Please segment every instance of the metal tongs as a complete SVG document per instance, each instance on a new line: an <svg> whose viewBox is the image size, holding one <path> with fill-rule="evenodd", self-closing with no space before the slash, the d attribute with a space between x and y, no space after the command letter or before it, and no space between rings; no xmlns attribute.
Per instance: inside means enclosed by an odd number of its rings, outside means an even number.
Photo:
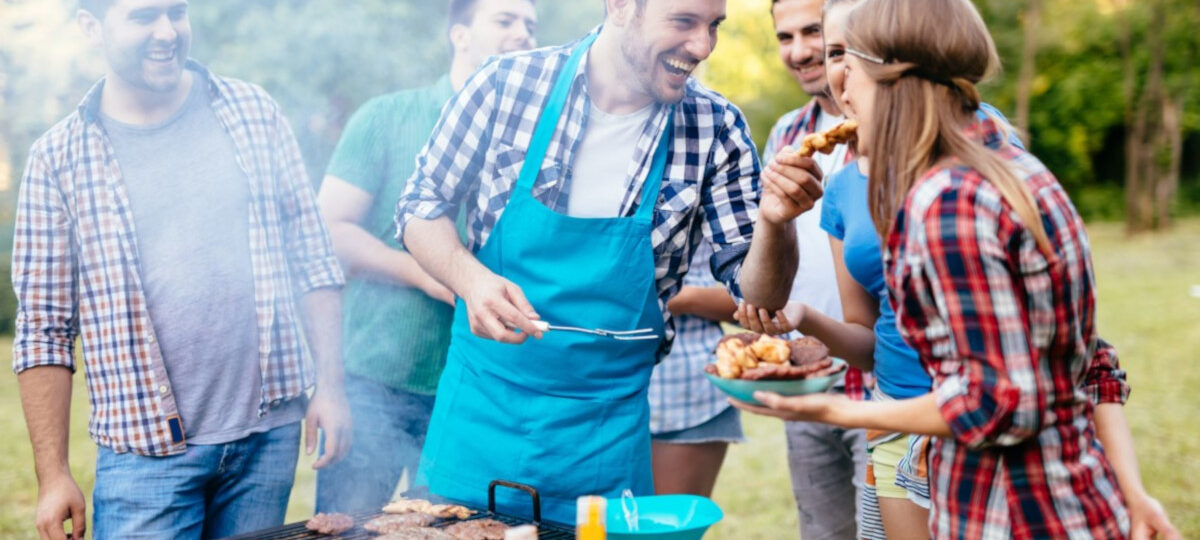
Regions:
<svg viewBox="0 0 1200 540"><path fill-rule="evenodd" d="M638 505L630 489L626 489L622 491L621 506L624 518L629 532L638 532L639 528Z"/></svg>
<svg viewBox="0 0 1200 540"><path fill-rule="evenodd" d="M605 337L617 340L629 341L638 340L656 340L661 337L655 333L653 328L644 328L635 330L621 331L602 329L598 328L594 329L589 329L577 327L554 325L544 321L532 321L535 326L540 330L544 332L552 330L565 331L584 333Z"/></svg>

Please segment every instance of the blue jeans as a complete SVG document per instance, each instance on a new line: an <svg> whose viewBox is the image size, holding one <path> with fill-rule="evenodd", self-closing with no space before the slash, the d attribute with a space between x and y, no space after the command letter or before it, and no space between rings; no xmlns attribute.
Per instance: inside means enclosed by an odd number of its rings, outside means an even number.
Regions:
<svg viewBox="0 0 1200 540"><path fill-rule="evenodd" d="M353 443L349 452L340 462L317 471L316 511L351 513L367 510L378 510L390 500L404 472L408 471L410 480L415 475L434 403L434 397L410 393L362 377L346 375L345 390L353 421Z"/></svg>
<svg viewBox="0 0 1200 540"><path fill-rule="evenodd" d="M105 447L99 447L94 492L94 539L184 539L219 538L282 525L293 482L300 444L301 424L296 422L228 443L212 445L189 445L185 454L162 457L152 457L126 453L118 454Z"/></svg>

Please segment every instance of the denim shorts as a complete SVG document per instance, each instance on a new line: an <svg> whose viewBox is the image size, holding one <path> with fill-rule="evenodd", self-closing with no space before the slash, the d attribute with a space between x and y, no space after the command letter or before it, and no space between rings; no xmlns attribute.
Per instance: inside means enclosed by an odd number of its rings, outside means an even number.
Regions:
<svg viewBox="0 0 1200 540"><path fill-rule="evenodd" d="M680 430L656 434L652 434L652 441L680 444L697 444L713 442L726 442L739 443L745 441L739 411L731 406L712 418L697 426Z"/></svg>

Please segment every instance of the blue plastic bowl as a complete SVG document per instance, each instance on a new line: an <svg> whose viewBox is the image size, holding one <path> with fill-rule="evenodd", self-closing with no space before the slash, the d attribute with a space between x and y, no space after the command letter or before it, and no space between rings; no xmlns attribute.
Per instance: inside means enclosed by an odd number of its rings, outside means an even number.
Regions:
<svg viewBox="0 0 1200 540"><path fill-rule="evenodd" d="M723 518L723 512L716 503L707 498L694 495L659 495L653 496L635 497L638 515L638 532L630 531L622 510L620 498L607 500L606 531L608 540L620 540L624 539L637 540L655 539L666 540L698 540L702 538L709 527Z"/></svg>
<svg viewBox="0 0 1200 540"><path fill-rule="evenodd" d="M845 370L840 370L835 374L825 377L800 379L796 380L771 380L755 381L736 379L726 379L705 372L706 377L723 392L734 398L751 404L762 405L752 397L755 391L767 391L786 396L801 395L824 392L835 384L842 376ZM841 365L845 363L842 359L833 358L834 365Z"/></svg>

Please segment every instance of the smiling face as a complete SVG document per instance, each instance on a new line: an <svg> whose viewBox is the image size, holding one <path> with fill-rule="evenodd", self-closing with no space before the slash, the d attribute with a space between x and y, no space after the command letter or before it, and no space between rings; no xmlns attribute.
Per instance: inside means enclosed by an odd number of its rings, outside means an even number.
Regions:
<svg viewBox="0 0 1200 540"><path fill-rule="evenodd" d="M866 73L865 60L847 53L844 57L844 88L840 100L843 105L843 111L847 116L858 120L859 124L857 131L858 147L864 155L870 146L873 129L871 123L878 83Z"/></svg>
<svg viewBox="0 0 1200 540"><path fill-rule="evenodd" d="M844 112L849 113L842 101L844 91L845 71L845 25L849 14L854 5L852 2L840 2L834 4L826 10L822 26L825 55L825 67L830 97L837 100Z"/></svg>
<svg viewBox="0 0 1200 540"><path fill-rule="evenodd" d="M725 0L644 0L632 8L635 12L624 34L621 44L621 53L642 93L661 103L675 103L682 99L688 77L697 66L711 54L716 45L718 28L725 18Z"/></svg>
<svg viewBox="0 0 1200 540"><path fill-rule="evenodd" d="M120 83L131 88L152 93L170 93L179 89L190 46L191 30L187 12L188 6L186 0L118 0L98 18L90 13L81 14L81 21L91 42L102 49L110 74L118 79Z"/></svg>
<svg viewBox="0 0 1200 540"><path fill-rule="evenodd" d="M454 44L456 55L463 55L471 66L476 67L482 64L488 57L499 54L530 49L536 46L537 14L533 3L529 0L481 0L477 3L470 25L457 25L451 29L451 39Z"/></svg>
<svg viewBox="0 0 1200 540"><path fill-rule="evenodd" d="M822 35L821 14L822 0L779 0L772 8L780 58L807 95L814 96L827 96L828 92L824 62L824 45Z"/></svg>

